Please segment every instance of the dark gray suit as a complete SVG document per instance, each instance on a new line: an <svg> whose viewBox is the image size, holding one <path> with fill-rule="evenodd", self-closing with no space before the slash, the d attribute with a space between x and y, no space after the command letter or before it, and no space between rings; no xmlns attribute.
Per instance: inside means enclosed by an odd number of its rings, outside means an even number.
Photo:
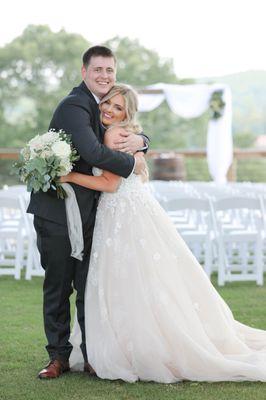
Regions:
<svg viewBox="0 0 266 400"><path fill-rule="evenodd" d="M34 223L37 234L37 243L41 256L41 263L45 270L44 289L44 325L48 343L46 347L51 359L60 359L64 361L68 360L72 347L69 341L70 327L70 309L69 298L73 290L72 284L77 291L76 302L78 317L82 333L82 342L81 347L85 361L87 361L84 324L84 295L92 238L97 202L99 194L92 190L73 184L80 210L83 227L84 245L84 256L82 262L70 257L71 249L67 228L65 202L57 197L55 191L32 193L28 212L34 214ZM61 101L54 113L49 129L62 130L71 135L72 141L80 156L80 160L76 162L74 170L84 174L91 175L93 166L110 171L126 178L132 171L134 164L134 157L124 153L112 151L102 144L103 140L104 130L100 123L98 106L92 94L83 81L78 87L74 88L68 96Z"/></svg>

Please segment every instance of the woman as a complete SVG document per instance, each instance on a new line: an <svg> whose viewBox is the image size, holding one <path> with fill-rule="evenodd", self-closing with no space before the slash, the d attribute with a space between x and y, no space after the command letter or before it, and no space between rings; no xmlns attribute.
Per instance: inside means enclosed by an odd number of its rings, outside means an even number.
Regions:
<svg viewBox="0 0 266 400"><path fill-rule="evenodd" d="M228 381L257 380L266 381L266 331L254 329L235 321L229 308L219 295L159 204L145 188L140 177L133 174L126 180L108 172L95 169L95 177L72 173L63 178L63 182L71 182L93 189L103 191L98 206L85 299L86 341L89 361L99 377L110 379L120 379L130 382L140 380L170 383L182 380L211 381ZM109 128L105 135L105 144L111 147L116 137L116 126L119 125L134 132L141 131L135 120L137 108L137 97L131 88L124 85L116 85L100 103L102 123ZM73 339L75 347L72 356L72 363L78 360L78 324L75 324Z"/></svg>

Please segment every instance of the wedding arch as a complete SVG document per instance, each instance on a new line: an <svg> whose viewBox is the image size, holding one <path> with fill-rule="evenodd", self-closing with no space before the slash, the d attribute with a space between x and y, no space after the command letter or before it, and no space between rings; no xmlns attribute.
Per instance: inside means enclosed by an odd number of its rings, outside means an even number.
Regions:
<svg viewBox="0 0 266 400"><path fill-rule="evenodd" d="M139 112L146 112L156 109L165 99L171 110L176 114L184 118L194 118L200 116L209 108L212 101L214 105L212 118L210 118L208 125L206 149L207 155L207 161L210 174L215 182L220 183L224 183L227 181L226 174L232 162L233 158L232 123L232 99L230 87L228 85L216 83L211 85L205 84L176 85L171 84L158 83L147 87L143 90L139 92ZM218 103L218 109L214 108Z"/></svg>

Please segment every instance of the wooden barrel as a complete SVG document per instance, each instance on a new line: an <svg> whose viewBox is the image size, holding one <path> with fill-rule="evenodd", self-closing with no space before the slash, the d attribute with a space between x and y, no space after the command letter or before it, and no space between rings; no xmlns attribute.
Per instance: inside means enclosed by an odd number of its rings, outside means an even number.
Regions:
<svg viewBox="0 0 266 400"><path fill-rule="evenodd" d="M186 178L185 164L184 160L184 156L180 154L167 158L162 157L154 159L153 162L153 171L152 178L156 180L185 180Z"/></svg>

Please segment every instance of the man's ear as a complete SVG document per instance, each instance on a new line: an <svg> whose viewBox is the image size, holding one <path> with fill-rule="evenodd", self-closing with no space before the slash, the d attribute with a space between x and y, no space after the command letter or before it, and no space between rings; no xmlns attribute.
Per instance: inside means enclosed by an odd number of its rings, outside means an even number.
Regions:
<svg viewBox="0 0 266 400"><path fill-rule="evenodd" d="M86 71L87 73L86 68L83 64L81 68L81 73L83 80L84 80L86 76Z"/></svg>

